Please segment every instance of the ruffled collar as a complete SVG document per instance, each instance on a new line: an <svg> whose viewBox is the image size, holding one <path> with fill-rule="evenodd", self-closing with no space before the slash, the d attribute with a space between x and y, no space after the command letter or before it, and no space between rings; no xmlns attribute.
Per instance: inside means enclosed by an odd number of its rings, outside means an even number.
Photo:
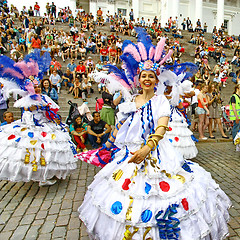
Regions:
<svg viewBox="0 0 240 240"><path fill-rule="evenodd" d="M137 108L136 106L137 111L138 110L143 109L150 104L150 102L156 98L158 96L156 94L144 104L140 107ZM136 95L133 100L135 102L135 106L136 104L135 99L137 98L135 97L140 95Z"/></svg>

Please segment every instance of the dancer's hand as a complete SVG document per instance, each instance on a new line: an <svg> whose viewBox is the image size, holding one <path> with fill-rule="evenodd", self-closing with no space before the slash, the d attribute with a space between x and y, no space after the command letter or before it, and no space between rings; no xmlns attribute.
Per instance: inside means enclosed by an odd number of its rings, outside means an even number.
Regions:
<svg viewBox="0 0 240 240"><path fill-rule="evenodd" d="M130 163L132 162L138 164L142 162L147 156L150 152L151 151L150 146L149 148L146 144L144 147L130 154L133 154L133 157L127 162Z"/></svg>
<svg viewBox="0 0 240 240"><path fill-rule="evenodd" d="M97 137L97 141L96 141L99 145L101 142L101 138L99 137Z"/></svg>

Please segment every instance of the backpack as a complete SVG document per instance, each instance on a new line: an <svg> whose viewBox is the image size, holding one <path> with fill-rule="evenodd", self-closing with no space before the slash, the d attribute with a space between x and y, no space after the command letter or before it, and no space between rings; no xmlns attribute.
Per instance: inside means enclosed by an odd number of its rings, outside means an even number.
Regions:
<svg viewBox="0 0 240 240"><path fill-rule="evenodd" d="M96 99L96 103L95 110L98 112L101 110L104 104L104 102L102 98L98 98L100 99Z"/></svg>

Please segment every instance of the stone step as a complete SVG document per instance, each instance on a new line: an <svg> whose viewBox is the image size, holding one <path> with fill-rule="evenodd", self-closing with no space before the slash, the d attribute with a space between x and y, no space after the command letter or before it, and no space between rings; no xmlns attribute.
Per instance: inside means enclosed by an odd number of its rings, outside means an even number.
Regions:
<svg viewBox="0 0 240 240"><path fill-rule="evenodd" d="M194 62L194 49L198 46L192 44L188 42L192 34L196 35L197 37L197 33L191 33L186 30L182 31L183 39L178 39L178 41L184 45L185 49L185 53L182 55L181 60L183 62L187 61ZM68 100L72 100L70 101L75 102L80 106L83 102L82 99L74 99L72 95L69 94L63 89L59 95L59 105L61 108L59 112L61 112L63 118L67 117L70 106L67 104ZM224 102L223 105L227 105L232 94L235 85L231 82L231 78L227 81L229 82L226 88L222 88L222 98ZM91 111L95 110L95 97L99 98L102 97L98 94L96 85L93 85L95 92L90 99L87 99L89 105L88 105ZM96 26L96 32L98 32L110 34L110 24L106 22L104 26ZM57 22L55 26L48 26L52 29L54 27L58 30L71 31L67 23L62 24ZM71 60L67 60L64 63L61 58L58 57L57 59L62 65L63 73L66 69L67 65ZM137 39L131 36L124 36L121 34L118 35L122 38L122 40L128 39L136 43ZM224 49L224 50L230 61L233 55L233 49ZM204 36L205 39L209 44L212 40L212 33L205 33ZM92 57L95 63L100 59L99 54L88 54L87 57L90 56ZM215 59L209 58L209 62L211 69L216 65ZM14 110L10 102L11 109L18 114L21 110ZM21 24L17 18L14 25L18 25L17 26ZM171 33L167 33L168 38L173 38ZM90 34L89 31L85 32L87 38ZM153 43L156 44L156 39L153 39ZM233 70L235 71L237 67L233 66ZM79 23L77 23L77 27L79 28ZM78 64L78 60L76 60L75 63ZM9 53L5 54L9 56ZM212 75L211 78L212 80Z"/></svg>

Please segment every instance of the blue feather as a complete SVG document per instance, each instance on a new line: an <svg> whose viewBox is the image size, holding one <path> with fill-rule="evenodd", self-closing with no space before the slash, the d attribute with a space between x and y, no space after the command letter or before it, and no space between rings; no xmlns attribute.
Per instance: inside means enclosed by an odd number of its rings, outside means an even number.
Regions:
<svg viewBox="0 0 240 240"><path fill-rule="evenodd" d="M31 53L25 56L24 61L28 62L32 60L35 60L33 61L37 62L39 69L38 77L39 79L43 79L44 73L46 73L49 68L51 61L50 53L46 52L41 56L41 50L39 49L35 49L34 52Z"/></svg>
<svg viewBox="0 0 240 240"><path fill-rule="evenodd" d="M137 75L137 71L139 64L130 54L124 53L126 54L122 54L120 58L124 63L126 66L125 72L128 79L129 79L133 82L134 81L134 77Z"/></svg>
<svg viewBox="0 0 240 240"><path fill-rule="evenodd" d="M137 47L133 42L129 40L125 40L123 43L122 47L122 51L124 51L125 47L126 47L130 44L132 44L132 45Z"/></svg>
<svg viewBox="0 0 240 240"><path fill-rule="evenodd" d="M22 89L24 89L25 84L24 83L24 76L21 69L13 65L17 63L8 57L6 56L0 56L0 77L5 78L12 82L14 82ZM14 75L13 76L11 72L9 73L5 73L2 71L8 68L15 71L19 74L23 76L23 78L19 78Z"/></svg>
<svg viewBox="0 0 240 240"><path fill-rule="evenodd" d="M34 95L30 95L30 98L34 100L38 100L39 99L39 95L37 94L32 94Z"/></svg>
<svg viewBox="0 0 240 240"><path fill-rule="evenodd" d="M131 86L131 85L128 80L126 76L124 71L122 70L121 70L115 66L110 64L108 64L103 67L109 68L108 69L109 72L113 72L115 75L119 77L123 80L130 86Z"/></svg>
<svg viewBox="0 0 240 240"><path fill-rule="evenodd" d="M194 64L190 62L185 62L185 63L170 65L165 65L165 69L169 70L169 69L173 70L173 71L176 75L180 75L182 73L186 73L183 79L182 78L182 83L185 80L189 79L191 77L196 73L198 69L197 65Z"/></svg>
<svg viewBox="0 0 240 240"><path fill-rule="evenodd" d="M142 42L146 49L148 57L149 57L149 51L152 46L153 46L152 41L150 36L146 31L144 28L139 27L135 27L135 30L138 35L137 34L138 38L138 42Z"/></svg>

